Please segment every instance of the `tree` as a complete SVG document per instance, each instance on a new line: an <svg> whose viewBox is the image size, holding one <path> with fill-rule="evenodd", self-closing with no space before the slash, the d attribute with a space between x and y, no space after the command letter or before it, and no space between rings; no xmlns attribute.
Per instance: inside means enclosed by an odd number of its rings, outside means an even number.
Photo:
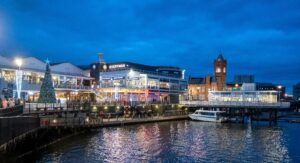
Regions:
<svg viewBox="0 0 300 163"><path fill-rule="evenodd" d="M42 83L39 96L38 103L56 103L55 91L53 85L51 72L49 62L47 62L46 65L46 69L43 81L42 82Z"/></svg>

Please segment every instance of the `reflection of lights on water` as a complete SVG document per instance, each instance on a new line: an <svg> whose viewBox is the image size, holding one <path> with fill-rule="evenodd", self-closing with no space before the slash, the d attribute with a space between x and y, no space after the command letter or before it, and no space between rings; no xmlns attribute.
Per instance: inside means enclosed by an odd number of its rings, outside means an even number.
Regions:
<svg viewBox="0 0 300 163"><path fill-rule="evenodd" d="M145 160L145 162L160 162L160 159L175 159L184 160L187 158L193 160L201 160L204 162L217 162L221 160L225 162L239 162L241 157L254 160L254 162L289 162L290 158L290 154L285 144L286 140L282 130L266 127L261 127L244 125L228 124L202 123L187 121L170 122L147 124L132 126L108 128L102 128L96 136L88 139L88 145L83 147L85 159L92 160L112 162L127 162L125 161L137 162L140 160ZM176 155L168 155L170 152Z"/></svg>
<svg viewBox="0 0 300 163"><path fill-rule="evenodd" d="M85 121L88 123L89 123L89 117L86 117Z"/></svg>

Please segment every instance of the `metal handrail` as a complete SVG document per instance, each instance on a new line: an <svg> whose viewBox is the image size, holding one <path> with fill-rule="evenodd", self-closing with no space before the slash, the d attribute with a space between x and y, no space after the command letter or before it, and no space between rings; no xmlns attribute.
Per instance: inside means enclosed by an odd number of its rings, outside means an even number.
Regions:
<svg viewBox="0 0 300 163"><path fill-rule="evenodd" d="M290 107L290 103L288 102L278 102L274 103L260 102L244 102L246 101L240 102L236 102L228 101L230 102L219 101L221 102L215 101L180 101L180 104L185 105L191 105L208 106L234 106L253 107L259 106L266 107L275 107L286 108Z"/></svg>

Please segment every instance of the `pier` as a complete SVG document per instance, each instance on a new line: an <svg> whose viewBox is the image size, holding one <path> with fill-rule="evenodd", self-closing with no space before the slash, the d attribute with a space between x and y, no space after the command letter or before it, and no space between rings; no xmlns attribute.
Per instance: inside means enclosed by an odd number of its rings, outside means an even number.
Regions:
<svg viewBox="0 0 300 163"><path fill-rule="evenodd" d="M293 107L292 109L291 106L290 102L278 102L274 103L252 102L219 102L213 101L215 102L205 101L183 101L179 104L186 106L191 110L195 110L200 108L210 110L208 109L213 110L215 109L225 111L224 117L225 116L226 116L231 120L235 121L239 120L244 123L246 117L249 117L252 123L252 120L257 120L257 121L261 120L270 122L270 124L275 123L276 125L279 115L278 117L279 112L284 113L293 111Z"/></svg>

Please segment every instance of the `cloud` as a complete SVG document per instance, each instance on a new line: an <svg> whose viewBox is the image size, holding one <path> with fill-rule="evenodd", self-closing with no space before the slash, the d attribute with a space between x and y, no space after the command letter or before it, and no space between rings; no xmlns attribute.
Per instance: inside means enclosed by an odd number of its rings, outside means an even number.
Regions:
<svg viewBox="0 0 300 163"><path fill-rule="evenodd" d="M0 1L0 23L5 24L5 28L10 30L0 37L0 42L5 36L6 42L0 45L0 50L12 55L18 52L28 55L33 55L42 59L47 57L56 62L68 60L76 64L87 64L97 60L96 52L104 52L105 59L110 62L119 61L129 61L154 65L177 65L187 70L187 74L198 76L213 72L213 59L217 57L220 47L228 62L228 81L232 80L234 74L249 73L256 75L257 79L263 81L286 82L290 90L292 84L297 82L300 69L299 51L300 35L300 1L293 0L288 2L281 0L269 2L265 1L258 1L227 0L223 1L175 0L152 0L147 1L131 0L127 1L109 0L100 1L94 0L84 2L75 0L55 1L45 1L31 0L27 1ZM0 35L3 30L0 26Z"/></svg>

